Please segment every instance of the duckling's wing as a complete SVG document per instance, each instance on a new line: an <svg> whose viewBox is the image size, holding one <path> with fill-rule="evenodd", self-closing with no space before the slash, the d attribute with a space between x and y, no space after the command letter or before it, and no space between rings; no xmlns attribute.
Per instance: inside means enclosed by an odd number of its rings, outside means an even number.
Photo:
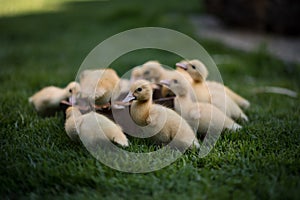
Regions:
<svg viewBox="0 0 300 200"><path fill-rule="evenodd" d="M147 124L151 124L153 126L157 126L163 122L167 121L166 120L166 111L165 107L158 105L153 105L149 111L149 116L146 121L147 121Z"/></svg>
<svg viewBox="0 0 300 200"><path fill-rule="evenodd" d="M147 119L146 120L147 124L152 124L150 125L155 126L157 124L158 120L159 112L156 111L158 110L152 109L151 109L149 113L149 115Z"/></svg>

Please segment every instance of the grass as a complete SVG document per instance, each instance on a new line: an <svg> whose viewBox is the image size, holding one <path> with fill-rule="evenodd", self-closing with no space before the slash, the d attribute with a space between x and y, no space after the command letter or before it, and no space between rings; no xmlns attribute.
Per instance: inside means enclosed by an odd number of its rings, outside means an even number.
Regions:
<svg viewBox="0 0 300 200"><path fill-rule="evenodd" d="M91 199L126 199L137 199L142 197L146 199L180 199L184 198L199 199L298 199L300 184L300 152L299 99L275 94L254 94L253 88L264 86L277 86L289 88L299 93L300 79L300 64L283 62L267 54L263 48L251 53L245 53L233 50L212 41L208 41L197 37L194 29L188 21L188 14L200 13L202 9L199 1L195 0L186 3L179 1L152 1L148 4L143 1L123 1L119 0L95 2L63 1L45 2L40 5L34 0L30 6L21 4L14 0L1 5L0 32L0 94L1 109L0 116L0 194L2 198ZM184 33L199 41L211 55L224 55L230 57L230 63L218 65L224 81L229 86L250 100L252 104L247 113L250 120L239 133L227 133L220 138L212 151L204 158L199 159L194 151L187 152L170 166L155 172L143 174L128 174L111 169L94 159L82 145L72 143L64 131L64 118L62 112L51 118L40 118L27 102L27 98L42 87L50 85L64 86L74 78L81 63L90 50L106 38L125 30L145 26L167 27ZM151 50L131 52L119 58L110 66L122 74L132 67L153 58L171 66L178 61L178 57L166 52ZM147 143L134 139L130 150L141 151L154 148ZM13 11L6 10L4 5L14 7Z"/></svg>

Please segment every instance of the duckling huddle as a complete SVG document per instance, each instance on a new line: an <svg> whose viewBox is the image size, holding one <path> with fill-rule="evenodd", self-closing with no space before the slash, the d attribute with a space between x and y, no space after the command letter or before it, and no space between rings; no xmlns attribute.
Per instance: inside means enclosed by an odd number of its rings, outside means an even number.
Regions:
<svg viewBox="0 0 300 200"><path fill-rule="evenodd" d="M120 78L113 69L98 69L82 71L79 77L79 83L71 82L64 88L52 86L46 87L30 97L29 101L40 115L49 116L64 108L66 117L65 130L70 139L76 142L80 141L94 149L110 141L127 148L130 144L126 135L123 130L124 126L112 117L112 111L118 109L123 111L117 113L127 112L126 118L130 118L136 126L143 128L147 132L149 139L158 144L168 144L175 149L184 150L188 148L200 148L198 139L202 139L207 134L208 130L237 131L243 127L234 120L247 122L248 118L243 110L250 106L249 101L239 95L229 88L220 83L207 80L208 71L205 65L200 60L186 60L176 63L176 70L167 70L157 61L149 61L140 66L134 67L129 80ZM166 106L166 101L172 101L172 103Z"/></svg>

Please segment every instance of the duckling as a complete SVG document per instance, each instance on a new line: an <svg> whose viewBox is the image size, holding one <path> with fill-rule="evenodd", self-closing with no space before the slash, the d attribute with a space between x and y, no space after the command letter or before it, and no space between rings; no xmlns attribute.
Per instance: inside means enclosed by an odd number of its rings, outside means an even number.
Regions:
<svg viewBox="0 0 300 200"><path fill-rule="evenodd" d="M175 75L172 79L168 80L162 80L161 83L168 86L176 95L174 101L174 105L175 111L181 115L190 125L194 130L194 131L203 136L207 133L209 129L215 132L219 130L223 130L227 129L235 131L241 128L241 126L233 121L233 120L225 115L225 114L212 104L192 101L191 94L192 89L189 83L185 80Z"/></svg>
<svg viewBox="0 0 300 200"><path fill-rule="evenodd" d="M120 79L116 72L112 69L101 69L97 70L87 70L83 71L80 75L80 83L82 91L81 93L82 97L87 97L91 100L95 101L95 103L100 105L103 104L108 104L111 99L114 89L116 89L116 92L120 92L120 88L119 83L120 83Z"/></svg>
<svg viewBox="0 0 300 200"><path fill-rule="evenodd" d="M169 74L170 70L167 70L163 68L161 64L157 61L148 61L141 66L141 70L140 70L142 74L143 79L150 81L150 82L159 83L159 81L168 77L168 72Z"/></svg>
<svg viewBox="0 0 300 200"><path fill-rule="evenodd" d="M189 73L193 80L192 87L196 95L197 101L210 103L214 105L222 111L224 111L228 117L235 119L239 119L240 118L248 122L248 118L245 114L240 108L225 92L223 87L218 89L218 87L212 87L212 84L208 84L206 80L207 76L208 76L208 72L206 68L203 63L198 60L193 60L185 62L175 64L184 69Z"/></svg>
<svg viewBox="0 0 300 200"><path fill-rule="evenodd" d="M65 131L72 141L82 141L84 145L95 148L99 145L104 144L107 139L120 145L124 147L130 146L129 145L126 135L122 131L121 127L103 115L97 113L92 111L86 114L82 115L79 109L75 107L69 107L66 111Z"/></svg>
<svg viewBox="0 0 300 200"><path fill-rule="evenodd" d="M170 109L163 106L152 103L152 90L151 83L145 80L137 80L131 87L131 89L127 96L122 102L132 102L130 110L130 114L134 122L138 125L144 127L148 127L149 133L152 131L156 134L151 137L154 141L161 143L167 143L171 142L170 145L181 150L190 147L192 143L198 149L200 146L196 137L191 128L186 121L182 118L174 111Z"/></svg>
<svg viewBox="0 0 300 200"><path fill-rule="evenodd" d="M222 84L217 82L211 81L206 80L206 79L208 75L208 72L206 68L203 63L198 60L193 60L189 61L180 61L182 62L176 64L176 66L181 68L187 70L187 65L193 63L195 67L198 66L197 69L199 73L202 76L196 75L198 74L191 75L195 81L200 82L206 81L207 84L209 88L215 90L223 91L225 90L226 95L227 95L239 106L244 109L246 109L250 106L250 102L236 93L228 87Z"/></svg>
<svg viewBox="0 0 300 200"><path fill-rule="evenodd" d="M145 63L144 63L141 68L142 78L155 83L158 84L161 80L168 79L173 76L174 73L178 73L178 72L182 74L184 78L188 80L192 83L193 80L187 72L179 67L176 68L176 70L170 70L166 69L157 61L149 61ZM169 89L164 86L162 86L162 97L173 96L175 95Z"/></svg>
<svg viewBox="0 0 300 200"><path fill-rule="evenodd" d="M80 91L80 85L76 82L71 82L64 88L63 89L55 86L50 86L46 87L39 91L29 98L29 103L33 104L34 107L39 114L43 116L48 116L53 115L58 109L59 111L59 106L61 101L70 98L72 103L76 103L74 101L76 96L79 95Z"/></svg>
<svg viewBox="0 0 300 200"><path fill-rule="evenodd" d="M176 68L176 70L170 70L166 69L157 61L149 61L145 63L141 66L142 77L147 80L158 84L161 80L164 80L169 78L173 76L174 72L175 71L176 71L182 74L184 77L185 78L191 82L193 81L188 73L184 70L179 67Z"/></svg>

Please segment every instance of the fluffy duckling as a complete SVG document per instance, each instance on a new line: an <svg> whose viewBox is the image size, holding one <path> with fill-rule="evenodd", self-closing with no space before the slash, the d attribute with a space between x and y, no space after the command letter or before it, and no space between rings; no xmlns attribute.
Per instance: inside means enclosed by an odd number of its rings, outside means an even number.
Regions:
<svg viewBox="0 0 300 200"><path fill-rule="evenodd" d="M229 129L235 131L241 128L241 126L233 121L232 119L228 117L221 111L213 105L208 103L194 102L192 101L190 92L192 89L190 85L187 81L175 76L170 80L164 80L160 83L167 85L176 95L174 102L174 107L177 113L181 114L182 117L189 123L191 127L201 135L205 135L209 129L213 131Z"/></svg>
<svg viewBox="0 0 300 200"><path fill-rule="evenodd" d="M149 61L145 63L141 66L141 71L143 79L147 80L151 82L158 83L161 81L159 80L165 79L170 75L171 71L169 70L164 69L161 64L157 61Z"/></svg>
<svg viewBox="0 0 300 200"><path fill-rule="evenodd" d="M95 101L96 104L100 105L109 103L112 97L114 91L115 89L115 94L119 94L121 90L120 84L121 82L119 77L116 72L112 69L100 69L98 70L87 70L83 71L80 75L81 94L83 98L89 98L90 101ZM116 97L119 95L113 95Z"/></svg>
<svg viewBox="0 0 300 200"><path fill-rule="evenodd" d="M180 61L182 62L176 64L176 66L181 68L187 70L187 69L189 65L192 69L196 69L197 67L198 73L190 73L194 81L199 82L201 82L206 81L207 85L210 89L222 91L223 93L224 89L227 96L228 95L236 104L242 108L246 109L250 106L250 102L236 93L226 86L222 84L217 82L211 81L206 80L207 76L208 76L208 72L204 64L198 60L193 60L189 61ZM192 71L191 68L190 71ZM194 66L195 68L192 67Z"/></svg>
<svg viewBox="0 0 300 200"><path fill-rule="evenodd" d="M228 117L235 119L239 119L240 118L248 122L248 118L240 108L227 94L224 90L224 87L213 87L212 84L207 83L206 79L208 75L208 72L206 68L203 63L198 60L190 60L192 61L177 63L176 65L184 69L189 73L193 80L192 87L196 95L197 101L210 103L214 105L222 111L224 111Z"/></svg>
<svg viewBox="0 0 300 200"><path fill-rule="evenodd" d="M90 147L95 148L99 145L104 144L107 139L120 145L126 148L129 144L126 135L122 131L121 127L103 115L99 114L95 112L90 112L86 114L82 115L79 109L75 107L69 107L66 111L66 116L65 129L67 134L71 140L76 141L80 140L86 145Z"/></svg>
<svg viewBox="0 0 300 200"><path fill-rule="evenodd" d="M72 103L75 103L74 100L76 96L80 93L80 85L76 82L71 82L64 88L63 89L58 87L52 86L50 86L46 87L39 91L29 98L29 103L33 104L37 112L43 116L49 116L55 113L59 108L60 102L69 98L70 98Z"/></svg>
<svg viewBox="0 0 300 200"><path fill-rule="evenodd" d="M163 80L168 79L174 75L174 73L178 73L178 72L186 79L192 83L193 80L192 79L188 73L186 71L179 67L176 68L176 70L170 70L166 69L157 61L149 61L145 63L144 63L141 68L142 78L154 83L159 84L160 81ZM164 86L162 88L162 96L165 97L170 96L174 96L174 95L169 89Z"/></svg>
<svg viewBox="0 0 300 200"><path fill-rule="evenodd" d="M145 80L137 80L131 87L131 89L127 96L123 101L126 102L132 102L130 110L130 114L134 122L138 125L144 127L148 127L150 131L154 131L155 135L153 133L151 138L155 141L161 143L167 143L171 142L170 145L177 148L181 150L190 147L192 143L195 147L199 148L199 144L197 139L191 128L186 121L182 118L174 111L168 108L152 103L152 90L151 83Z"/></svg>
<svg viewBox="0 0 300 200"><path fill-rule="evenodd" d="M145 63L144 63L141 68L142 77L147 80L158 84L161 80L165 80L168 79L173 76L174 72L174 70L170 70L166 69L157 61L149 61ZM178 68L177 66L176 71L180 73L188 80L192 82L193 81L190 76L186 71L179 67Z"/></svg>

